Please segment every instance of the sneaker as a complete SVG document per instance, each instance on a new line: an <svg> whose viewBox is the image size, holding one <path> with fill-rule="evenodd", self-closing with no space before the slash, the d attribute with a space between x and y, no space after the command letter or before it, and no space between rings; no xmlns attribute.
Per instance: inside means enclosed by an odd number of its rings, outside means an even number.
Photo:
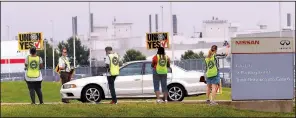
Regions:
<svg viewBox="0 0 296 118"><path fill-rule="evenodd" d="M211 101L210 105L217 105L219 104L213 101Z"/></svg>
<svg viewBox="0 0 296 118"><path fill-rule="evenodd" d="M31 105L36 105L36 103L31 103Z"/></svg>
<svg viewBox="0 0 296 118"><path fill-rule="evenodd" d="M157 99L156 102L157 103L161 103L164 102L160 99Z"/></svg>
<svg viewBox="0 0 296 118"><path fill-rule="evenodd" d="M111 101L110 104L117 104L117 102Z"/></svg>
<svg viewBox="0 0 296 118"><path fill-rule="evenodd" d="M166 101L165 99L164 103L168 103L167 99Z"/></svg>
<svg viewBox="0 0 296 118"><path fill-rule="evenodd" d="M44 104L45 103L41 102L40 105Z"/></svg>
<svg viewBox="0 0 296 118"><path fill-rule="evenodd" d="M206 104L210 104L211 103L210 100L206 100Z"/></svg>

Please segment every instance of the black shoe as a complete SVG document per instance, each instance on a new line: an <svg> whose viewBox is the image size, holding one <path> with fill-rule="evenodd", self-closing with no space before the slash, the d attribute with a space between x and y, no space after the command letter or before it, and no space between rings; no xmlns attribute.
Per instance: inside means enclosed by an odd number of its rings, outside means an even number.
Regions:
<svg viewBox="0 0 296 118"><path fill-rule="evenodd" d="M64 103L71 103L68 101L61 101Z"/></svg>

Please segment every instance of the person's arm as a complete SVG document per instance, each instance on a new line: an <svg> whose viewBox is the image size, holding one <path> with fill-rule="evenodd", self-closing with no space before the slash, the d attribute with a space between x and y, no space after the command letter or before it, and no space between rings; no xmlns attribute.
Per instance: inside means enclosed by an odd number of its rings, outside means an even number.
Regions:
<svg viewBox="0 0 296 118"><path fill-rule="evenodd" d="M170 63L170 59L171 58L167 57L168 58L167 65L168 68L171 68Z"/></svg>
<svg viewBox="0 0 296 118"><path fill-rule="evenodd" d="M59 68L60 70L64 70L65 68L65 64L63 62L62 58L60 57L58 62Z"/></svg>
<svg viewBox="0 0 296 118"><path fill-rule="evenodd" d="M205 69L204 69L206 73L207 71L207 64L205 60L204 61L205 65L204 63Z"/></svg>
<svg viewBox="0 0 296 118"><path fill-rule="evenodd" d="M151 67L154 68L157 63L157 56L154 56L152 59Z"/></svg>
<svg viewBox="0 0 296 118"><path fill-rule="evenodd" d="M42 58L40 56L39 67L41 69L45 68L44 67Z"/></svg>
<svg viewBox="0 0 296 118"><path fill-rule="evenodd" d="M217 69L219 70L219 66L220 68L219 64L219 60L215 55L214 59L215 59Z"/></svg>
<svg viewBox="0 0 296 118"><path fill-rule="evenodd" d="M105 59L105 68L109 70L110 68L110 60L109 56L106 56Z"/></svg>
<svg viewBox="0 0 296 118"><path fill-rule="evenodd" d="M27 70L28 62L28 55L25 59L25 66L24 70Z"/></svg>

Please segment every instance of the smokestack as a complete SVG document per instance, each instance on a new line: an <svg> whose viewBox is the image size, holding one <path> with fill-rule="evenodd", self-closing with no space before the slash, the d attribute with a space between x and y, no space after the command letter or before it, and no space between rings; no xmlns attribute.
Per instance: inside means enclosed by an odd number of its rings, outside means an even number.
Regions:
<svg viewBox="0 0 296 118"><path fill-rule="evenodd" d="M94 30L93 17L93 13L91 13L90 16L90 23L91 27L90 25L91 29L91 32L95 31Z"/></svg>
<svg viewBox="0 0 296 118"><path fill-rule="evenodd" d="M158 14L155 14L155 24L156 32L158 32Z"/></svg>
<svg viewBox="0 0 296 118"><path fill-rule="evenodd" d="M171 16L173 17L173 35L177 35L178 31L177 30L177 19L176 15Z"/></svg>
<svg viewBox="0 0 296 118"><path fill-rule="evenodd" d="M77 31L78 27L77 29L77 16L73 17L72 18L72 28L73 34L77 35L78 34Z"/></svg>
<svg viewBox="0 0 296 118"><path fill-rule="evenodd" d="M289 12L287 15L287 27L291 27L291 14Z"/></svg>
<svg viewBox="0 0 296 118"><path fill-rule="evenodd" d="M149 31L151 34L152 30L152 27L151 14L149 16Z"/></svg>

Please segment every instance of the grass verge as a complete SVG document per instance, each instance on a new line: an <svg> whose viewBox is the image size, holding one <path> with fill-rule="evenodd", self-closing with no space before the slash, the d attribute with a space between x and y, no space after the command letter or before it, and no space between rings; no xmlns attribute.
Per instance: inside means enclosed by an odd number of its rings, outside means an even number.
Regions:
<svg viewBox="0 0 296 118"><path fill-rule="evenodd" d="M30 101L29 92L26 83L22 81L16 81L12 82L1 82L1 102L10 103L21 103L25 102L28 103L32 102ZM43 94L44 102L60 102L61 99L59 91L61 86L61 83L55 82L42 82L42 90ZM223 88L223 94L220 94L216 96L216 99L219 100L231 100L231 89L229 88ZM195 96L185 97L185 100L204 100L206 99L206 95L197 95L199 96ZM126 100L144 100L142 99L123 99ZM37 96L36 95L36 100L38 100ZM150 100L155 100L153 99L147 99Z"/></svg>
<svg viewBox="0 0 296 118"><path fill-rule="evenodd" d="M65 116L70 117L107 117L105 116L112 117L144 117L209 117L213 116L218 117L293 117L295 113L278 113L264 112L260 112L245 110L239 110L231 108L224 106L210 106L203 104L193 104L171 103L165 104L143 103L122 103L117 105L103 104L62 104L54 105L50 104L40 105L5 105L1 106L1 117L18 117L23 116L34 117L38 116L39 117L44 117L48 116L53 117L61 117Z"/></svg>

